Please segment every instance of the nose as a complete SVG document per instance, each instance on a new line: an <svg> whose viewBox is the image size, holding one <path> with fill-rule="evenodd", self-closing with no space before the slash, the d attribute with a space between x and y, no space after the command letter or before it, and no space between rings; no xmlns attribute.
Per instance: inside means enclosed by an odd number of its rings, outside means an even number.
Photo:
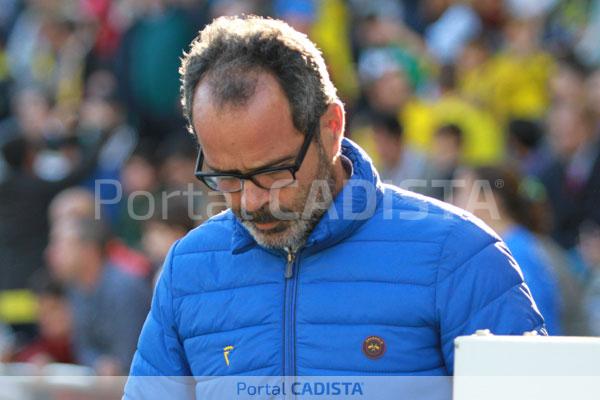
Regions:
<svg viewBox="0 0 600 400"><path fill-rule="evenodd" d="M269 203L269 199L270 195L269 190L264 189L258 186L250 180L246 180L243 187L241 200L243 209L251 213L259 210L265 205Z"/></svg>

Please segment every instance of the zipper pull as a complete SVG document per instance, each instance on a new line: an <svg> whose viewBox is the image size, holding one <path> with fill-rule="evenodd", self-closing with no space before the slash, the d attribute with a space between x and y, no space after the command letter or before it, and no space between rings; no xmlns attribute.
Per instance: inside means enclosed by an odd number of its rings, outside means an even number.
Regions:
<svg viewBox="0 0 600 400"><path fill-rule="evenodd" d="M295 258L295 253L288 248L287 250L286 248L287 254L287 261L285 273L285 278L288 279L292 278L293 274L293 266Z"/></svg>

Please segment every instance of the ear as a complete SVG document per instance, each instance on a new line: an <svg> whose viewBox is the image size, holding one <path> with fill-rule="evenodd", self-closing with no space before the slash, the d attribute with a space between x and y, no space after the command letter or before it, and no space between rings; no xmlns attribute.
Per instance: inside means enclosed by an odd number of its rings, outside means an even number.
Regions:
<svg viewBox="0 0 600 400"><path fill-rule="evenodd" d="M320 133L322 144L328 156L333 160L340 153L342 140L344 136L345 122L345 112L342 102L337 101L330 104L320 120Z"/></svg>

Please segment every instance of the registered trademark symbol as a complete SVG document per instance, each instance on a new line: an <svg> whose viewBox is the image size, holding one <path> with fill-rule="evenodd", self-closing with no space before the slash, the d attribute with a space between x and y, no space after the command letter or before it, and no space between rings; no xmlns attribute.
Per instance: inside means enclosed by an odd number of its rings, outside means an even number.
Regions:
<svg viewBox="0 0 600 400"><path fill-rule="evenodd" d="M495 185L498 189L502 189L504 187L504 183L505 184L503 179L498 179L495 181Z"/></svg>

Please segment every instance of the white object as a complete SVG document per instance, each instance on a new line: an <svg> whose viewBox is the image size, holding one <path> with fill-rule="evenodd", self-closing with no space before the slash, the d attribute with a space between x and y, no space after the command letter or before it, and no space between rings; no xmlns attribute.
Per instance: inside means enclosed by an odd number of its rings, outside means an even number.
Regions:
<svg viewBox="0 0 600 400"><path fill-rule="evenodd" d="M478 333L474 335L457 338L455 342L454 400L494 400L507 399L514 400L525 399L529 400L542 399L547 400L570 399L585 400L600 399L600 338L568 337L550 337L534 335L528 332L523 336L499 336Z"/></svg>

